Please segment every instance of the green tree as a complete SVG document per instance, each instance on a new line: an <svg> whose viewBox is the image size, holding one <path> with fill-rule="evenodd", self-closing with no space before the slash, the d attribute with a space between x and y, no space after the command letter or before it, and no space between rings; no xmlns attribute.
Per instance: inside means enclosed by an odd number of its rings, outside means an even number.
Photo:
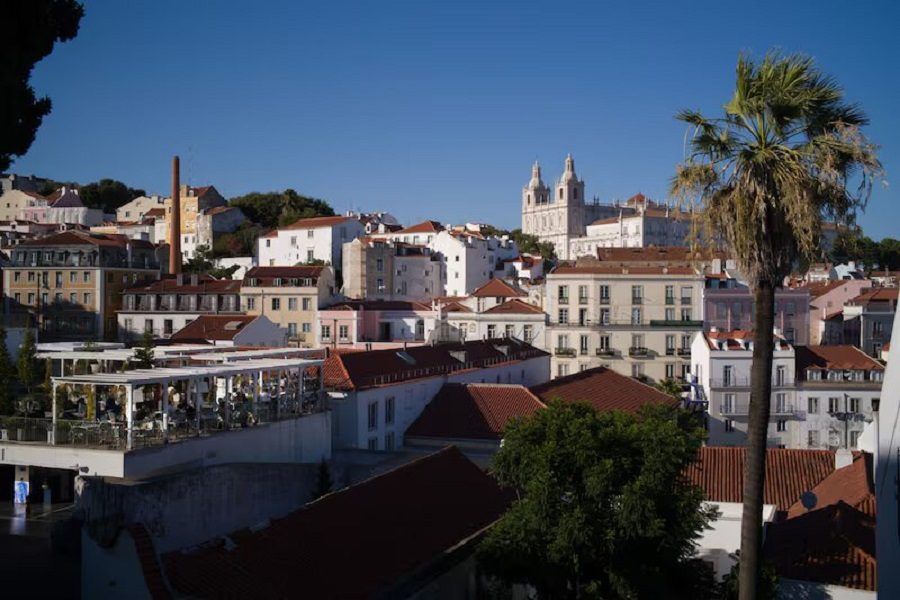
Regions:
<svg viewBox="0 0 900 600"><path fill-rule="evenodd" d="M152 331L145 329L142 338L141 345L135 350L133 358L131 362L132 366L137 369L152 369L154 365L154 348L155 342Z"/></svg>
<svg viewBox="0 0 900 600"><path fill-rule="evenodd" d="M318 466L316 488L312 499L317 499L331 492L333 487L333 482L328 464L323 457Z"/></svg>
<svg viewBox="0 0 900 600"><path fill-rule="evenodd" d="M659 382L656 387L661 391L680 400L682 397L683 385L676 380L671 378L666 378Z"/></svg>
<svg viewBox="0 0 900 600"><path fill-rule="evenodd" d="M119 181L111 179L101 179L100 181L87 184L79 187L79 195L84 205L88 207L101 209L106 213L115 213L116 209L137 197L147 195L143 189L134 189Z"/></svg>
<svg viewBox="0 0 900 600"><path fill-rule="evenodd" d="M237 264L227 267L216 267L214 260L213 253L206 245L199 245L193 256L183 264L183 272L195 274L207 274L218 279L231 279L232 275L240 268Z"/></svg>
<svg viewBox="0 0 900 600"><path fill-rule="evenodd" d="M52 104L48 97L37 98L30 82L33 66L51 53L56 42L64 42L74 38L78 34L79 24L84 12L81 4L73 0L6 0L0 6L0 21L4 28L3 51L0 55L0 171L7 170L15 157L24 155L28 151L45 116L51 112Z"/></svg>
<svg viewBox="0 0 900 600"><path fill-rule="evenodd" d="M703 438L703 429L681 427L673 411L660 407L647 407L637 416L620 412L599 412L588 404L551 401L547 409L509 423L491 469L500 484L512 490L517 497L505 515L491 528L479 549L481 563L488 572L510 583L532 584L540 598L704 598L709 592L692 559L696 540L716 512L703 506L702 491L682 477L684 469L695 459Z"/></svg>
<svg viewBox="0 0 900 600"><path fill-rule="evenodd" d="M287 189L282 192L267 192L263 193L255 192L233 198L228 202L233 206L238 206L251 221L259 224L268 229L287 224L302 218L321 216L331 216L335 214L333 209L326 201L301 195L292 189Z"/></svg>
<svg viewBox="0 0 900 600"><path fill-rule="evenodd" d="M856 212L865 206L874 180L882 173L874 148L859 131L867 121L859 107L846 103L840 86L817 70L811 58L770 54L758 63L742 55L737 62L735 91L721 118L708 118L695 111L684 111L677 116L693 129L688 156L672 180L672 195L701 208L708 231L716 231L727 243L749 282L755 301L754 342L743 495L740 586L741 600L755 599L760 568L762 499L771 389L775 290L798 262L820 256L820 234L824 221L854 224Z"/></svg>
<svg viewBox="0 0 900 600"><path fill-rule="evenodd" d="M756 600L777 600L778 596L778 578L774 568L770 563L765 562L762 564L760 582L757 588ZM740 554L739 552L734 555L736 561L732 568L719 585L719 596L720 600L738 600L739 596L739 576Z"/></svg>
<svg viewBox="0 0 900 600"><path fill-rule="evenodd" d="M30 395L32 387L37 380L38 376L38 370L36 356L36 345L34 331L30 328L25 330L22 344L19 349L16 366L19 380L21 384L25 386L28 394Z"/></svg>
<svg viewBox="0 0 900 600"><path fill-rule="evenodd" d="M7 347L7 334L6 329L0 326L0 415L11 415L14 409L13 402L12 386L14 380L13 365Z"/></svg>

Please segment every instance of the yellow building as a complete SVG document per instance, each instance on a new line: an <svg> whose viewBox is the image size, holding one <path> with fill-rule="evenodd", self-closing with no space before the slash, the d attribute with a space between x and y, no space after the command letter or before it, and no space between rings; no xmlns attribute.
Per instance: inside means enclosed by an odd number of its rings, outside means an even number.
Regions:
<svg viewBox="0 0 900 600"><path fill-rule="evenodd" d="M316 338L314 329L317 318L318 309L327 305L334 293L334 272L331 266L309 266L275 267L262 266L250 269L245 276L241 289L241 304L247 315L263 315L288 330L289 343L302 347L314 347Z"/></svg>
<svg viewBox="0 0 900 600"><path fill-rule="evenodd" d="M11 265L3 269L4 320L9 323L25 323L37 327L41 342L69 340L116 340L116 312L121 306L122 290L140 281L157 277L166 261L165 250L146 241L129 239L123 236L67 231L39 239L22 242L12 251Z"/></svg>
<svg viewBox="0 0 900 600"><path fill-rule="evenodd" d="M182 236L195 236L197 232L197 224L198 214L203 210L227 205L227 201L218 193L214 186L193 187L186 185L180 185L180 194L181 215L180 222ZM166 222L170 218L172 207L172 198L166 198L165 205Z"/></svg>

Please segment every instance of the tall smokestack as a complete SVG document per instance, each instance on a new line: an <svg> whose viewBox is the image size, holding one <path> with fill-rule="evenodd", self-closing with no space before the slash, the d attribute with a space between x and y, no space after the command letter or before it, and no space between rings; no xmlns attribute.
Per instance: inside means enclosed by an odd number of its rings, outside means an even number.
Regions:
<svg viewBox="0 0 900 600"><path fill-rule="evenodd" d="M172 274L177 274L181 272L182 264L180 234L180 212L181 208L180 197L180 172L179 157L174 155L172 165L172 194L171 213L169 221L169 272Z"/></svg>

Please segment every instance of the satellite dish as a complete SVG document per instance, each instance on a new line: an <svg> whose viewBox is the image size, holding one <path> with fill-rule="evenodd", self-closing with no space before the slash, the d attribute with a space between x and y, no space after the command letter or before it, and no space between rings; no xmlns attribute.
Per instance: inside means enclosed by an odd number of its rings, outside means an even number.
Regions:
<svg viewBox="0 0 900 600"><path fill-rule="evenodd" d="M805 491L800 498L801 504L809 511L816 507L817 501L818 500L816 494L811 491Z"/></svg>

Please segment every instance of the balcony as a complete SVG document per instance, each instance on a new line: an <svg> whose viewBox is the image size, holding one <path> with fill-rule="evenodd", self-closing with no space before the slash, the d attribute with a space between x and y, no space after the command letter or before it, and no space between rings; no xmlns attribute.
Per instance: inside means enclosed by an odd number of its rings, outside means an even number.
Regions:
<svg viewBox="0 0 900 600"><path fill-rule="evenodd" d="M597 348L595 351L596 356L603 357L611 357L616 355L616 351L611 348Z"/></svg>
<svg viewBox="0 0 900 600"><path fill-rule="evenodd" d="M663 319L659 320L650 320L650 327L657 327L682 328L692 328L701 329L703 326L703 321L699 320L688 320L680 319L682 320L670 319Z"/></svg>
<svg viewBox="0 0 900 600"><path fill-rule="evenodd" d="M601 297L599 301L599 304L604 305L609 305L610 303L610 298L608 297Z"/></svg>
<svg viewBox="0 0 900 600"><path fill-rule="evenodd" d="M680 348L677 350L677 354L679 357L690 358L691 356L691 348L689 347L683 347L685 348Z"/></svg>
<svg viewBox="0 0 900 600"><path fill-rule="evenodd" d="M691 305L692 303L692 298L690 297L682 297L681 300L681 304L684 305Z"/></svg>
<svg viewBox="0 0 900 600"><path fill-rule="evenodd" d="M643 298L641 297L632 297L631 304L634 305L642 305L643 303Z"/></svg>
<svg viewBox="0 0 900 600"><path fill-rule="evenodd" d="M667 297L669 296L665 297L665 304L668 305L675 305L675 298L673 297Z"/></svg>
<svg viewBox="0 0 900 600"><path fill-rule="evenodd" d="M561 347L554 349L554 355L560 357L576 357L576 349L572 348Z"/></svg>
<svg viewBox="0 0 900 600"><path fill-rule="evenodd" d="M719 415L725 417L747 417L749 414L749 402L732 403L722 402L719 406ZM772 406L770 409L770 418L780 418L784 417L801 419L805 419L806 415L805 411L798 410L792 405L787 404L779 406Z"/></svg>
<svg viewBox="0 0 900 600"><path fill-rule="evenodd" d="M579 297L578 302L578 304L583 305L587 305L588 303L588 298L586 297Z"/></svg>
<svg viewBox="0 0 900 600"><path fill-rule="evenodd" d="M713 388L747 388L750 384L750 377L730 377L728 378L710 379L710 386Z"/></svg>
<svg viewBox="0 0 900 600"><path fill-rule="evenodd" d="M648 348L641 346L634 346L630 347L628 352L630 357L637 358L646 358L650 356L650 353Z"/></svg>

